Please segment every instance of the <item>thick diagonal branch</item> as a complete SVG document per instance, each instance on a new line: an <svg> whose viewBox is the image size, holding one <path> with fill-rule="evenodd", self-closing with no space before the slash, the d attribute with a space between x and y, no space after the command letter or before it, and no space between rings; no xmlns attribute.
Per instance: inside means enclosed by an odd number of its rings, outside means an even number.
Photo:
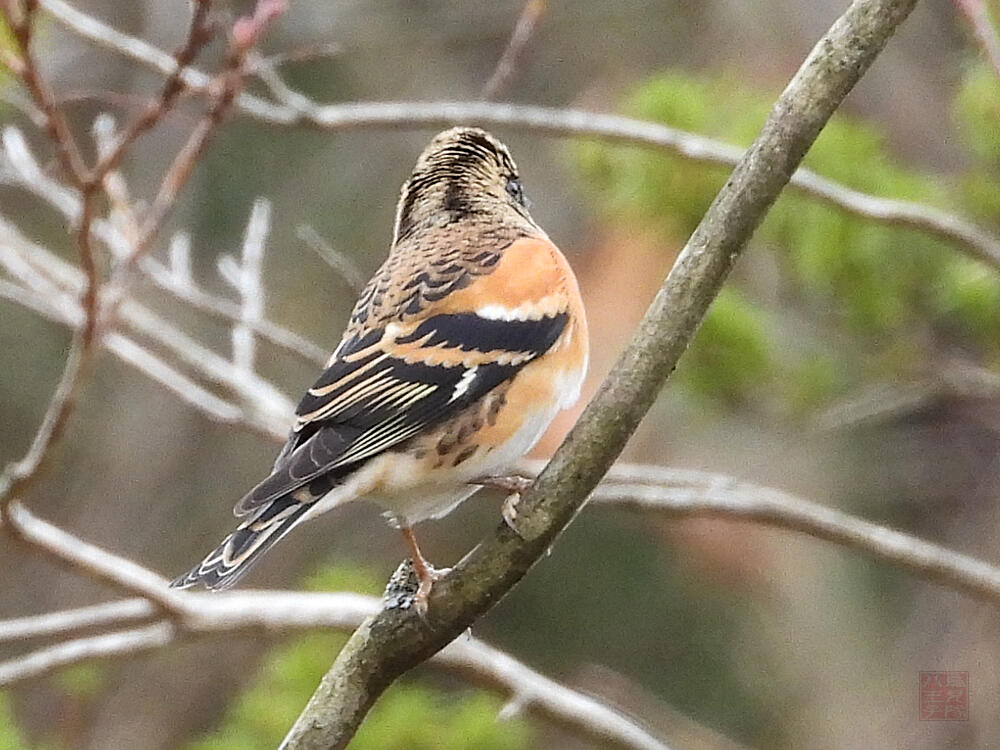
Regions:
<svg viewBox="0 0 1000 750"><path fill-rule="evenodd" d="M314 750L345 747L376 698L401 674L438 651L505 595L547 550L574 516L624 447L693 336L739 254L836 108L878 55L893 32L911 11L917 0L856 0L818 43L776 103L764 127L700 223L640 325L637 334L555 457L520 503L517 535L503 525L485 539L432 591L427 623L411 611L387 610L365 621L348 642L282 745L287 750Z"/></svg>

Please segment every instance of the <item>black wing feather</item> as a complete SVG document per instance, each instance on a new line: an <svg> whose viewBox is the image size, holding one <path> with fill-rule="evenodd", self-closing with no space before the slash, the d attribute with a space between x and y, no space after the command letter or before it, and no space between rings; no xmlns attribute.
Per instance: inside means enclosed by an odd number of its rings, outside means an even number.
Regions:
<svg viewBox="0 0 1000 750"><path fill-rule="evenodd" d="M398 343L411 343L428 337L421 347L431 349L458 349L462 351L506 351L522 355L515 364L481 364L473 371L460 365L434 365L393 357L376 347L373 351L357 357L363 350L373 347L382 338L382 331L349 340L339 347L336 358L302 399L296 411L301 420L276 462L273 473L239 502L234 511L242 516L325 475L346 475L360 462L410 438L422 430L445 421L514 376L520 368L547 351L558 340L569 318L563 313L534 320L508 321L489 319L470 313L432 316Z"/></svg>

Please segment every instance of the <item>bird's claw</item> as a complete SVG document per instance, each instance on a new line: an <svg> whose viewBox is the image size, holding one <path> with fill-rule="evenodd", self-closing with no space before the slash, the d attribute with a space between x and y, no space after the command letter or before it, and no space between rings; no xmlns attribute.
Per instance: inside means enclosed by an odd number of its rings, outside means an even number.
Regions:
<svg viewBox="0 0 1000 750"><path fill-rule="evenodd" d="M422 619L426 620L429 597L434 583L444 578L447 574L451 572L451 568L445 568L437 569L428 565L425 569L424 574L419 577L419 584L413 598L413 604L415 609Z"/></svg>
<svg viewBox="0 0 1000 750"><path fill-rule="evenodd" d="M516 523L518 513L517 506L521 499L521 495L529 489L533 483L532 479L519 475L509 475L505 476L487 476L476 479L473 483L482 486L504 490L509 493L503 502L501 509L501 515L505 523L509 528L520 536Z"/></svg>
<svg viewBox="0 0 1000 750"><path fill-rule="evenodd" d="M520 536L520 533L517 527L516 522L518 512L517 507L520 501L521 497L520 493L515 492L507 496L504 500L501 507L501 515L505 523L509 528Z"/></svg>

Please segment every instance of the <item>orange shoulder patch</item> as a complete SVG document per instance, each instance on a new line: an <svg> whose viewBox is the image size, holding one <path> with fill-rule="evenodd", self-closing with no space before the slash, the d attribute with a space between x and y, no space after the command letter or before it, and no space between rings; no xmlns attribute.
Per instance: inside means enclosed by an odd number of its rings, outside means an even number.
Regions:
<svg viewBox="0 0 1000 750"><path fill-rule="evenodd" d="M544 301L556 312L566 310L575 291L575 281L568 264L559 251L550 241L540 238L521 238L504 250L501 258L493 272L478 278L467 287L451 294L427 311L428 314L475 312L492 305L509 310Z"/></svg>

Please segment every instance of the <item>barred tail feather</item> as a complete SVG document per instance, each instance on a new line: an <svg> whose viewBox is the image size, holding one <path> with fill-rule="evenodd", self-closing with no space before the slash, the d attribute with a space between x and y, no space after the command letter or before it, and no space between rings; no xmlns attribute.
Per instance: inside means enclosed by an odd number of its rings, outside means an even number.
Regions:
<svg viewBox="0 0 1000 750"><path fill-rule="evenodd" d="M289 495L274 500L242 524L196 566L172 582L170 587L185 588L200 584L211 590L223 590L232 586L249 571L261 556L293 528L313 506L313 502L303 502Z"/></svg>

